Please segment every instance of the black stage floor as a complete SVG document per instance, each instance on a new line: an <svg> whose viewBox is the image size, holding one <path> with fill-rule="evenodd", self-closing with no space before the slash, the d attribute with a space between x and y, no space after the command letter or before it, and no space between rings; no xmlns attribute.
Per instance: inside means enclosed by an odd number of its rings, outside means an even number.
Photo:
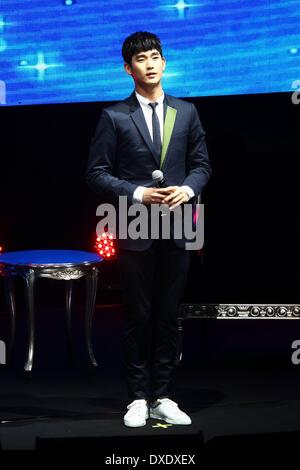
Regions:
<svg viewBox="0 0 300 470"><path fill-rule="evenodd" d="M200 323L190 321L184 335L185 353L182 363L176 369L174 380L174 399L192 416L192 426L175 426L161 427L161 423L148 419L146 427L130 429L123 426L122 419L128 403L120 348L121 326L116 315L113 324L101 320L101 341L97 341L96 356L99 362L98 370L92 374L87 367L79 343L76 350L77 358L75 365L68 362L62 334L52 335L61 328L56 322L54 313L52 325L47 336L46 332L50 322L47 315L44 333L41 324L38 336L34 370L30 379L23 376L22 371L25 341L21 342L23 336L17 330L17 345L12 366L0 366L0 445L2 450L31 450L68 449L76 452L84 449L97 450L99 459L106 463L104 459L135 455L145 457L138 466L146 465L150 454L157 455L195 455L199 464L203 456L208 456L209 460L226 455L231 457L238 447L248 459L257 452L279 456L291 456L298 447L300 435L300 365L293 365L290 359L290 331L285 331L284 322L266 323L274 329L272 337L278 333L287 345L287 354L271 346L270 339L263 330L266 326L261 326L268 354L253 344L253 353L238 346L230 350L228 339L229 328L235 328L236 339L241 341L242 331L238 332L236 322L219 322L214 331L216 337L213 341L220 342L220 331L224 336L224 341L231 353L220 355L212 351L208 333L208 344L189 349L189 343L196 341L190 330L195 331ZM242 329L246 328L250 340L254 333L253 324L242 322ZM256 330L257 346L261 338ZM100 331L95 324L96 336Z"/></svg>
<svg viewBox="0 0 300 470"><path fill-rule="evenodd" d="M191 416L194 423L190 426L170 426L166 428L158 427L156 421L149 419L145 427L130 430L122 425L122 418L126 405L126 389L122 380L100 371L91 376L86 370L36 372L30 380L15 376L17 371L1 370L0 441L3 450L44 449L69 447L73 449L94 448L101 445L103 458L113 453L121 455L132 447L137 453L137 446L145 451L152 448L156 441L168 452L178 450L180 446L183 453L188 453L193 449L228 449L236 443L254 449L261 445L265 451L270 445L273 453L291 446L291 450L300 436L300 375L293 369L288 369L282 364L260 363L259 368L254 362L249 361L241 367L233 364L207 361L199 367L180 366L175 373L176 390L175 397Z"/></svg>

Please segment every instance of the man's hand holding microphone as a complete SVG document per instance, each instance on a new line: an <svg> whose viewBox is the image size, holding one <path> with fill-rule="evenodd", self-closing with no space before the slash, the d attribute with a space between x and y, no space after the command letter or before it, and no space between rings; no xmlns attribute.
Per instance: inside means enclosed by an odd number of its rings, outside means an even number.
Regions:
<svg viewBox="0 0 300 470"><path fill-rule="evenodd" d="M164 179L163 174L160 170L155 170L152 174L152 179L156 186L151 188L145 188L143 194L143 198L142 202L145 204L152 204L156 203L161 204L167 204L171 210L183 203L188 201L190 197L186 191L184 187L176 186L166 186L166 183Z"/></svg>

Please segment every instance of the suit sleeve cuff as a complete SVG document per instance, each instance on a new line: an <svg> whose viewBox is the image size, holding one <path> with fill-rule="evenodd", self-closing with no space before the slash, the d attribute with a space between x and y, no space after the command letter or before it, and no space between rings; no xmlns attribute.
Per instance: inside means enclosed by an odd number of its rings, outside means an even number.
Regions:
<svg viewBox="0 0 300 470"><path fill-rule="evenodd" d="M188 195L190 200L193 196L194 198L195 193L194 193L193 189L186 185L182 186L181 185L181 189L183 189Z"/></svg>
<svg viewBox="0 0 300 470"><path fill-rule="evenodd" d="M133 203L142 203L143 198L143 194L145 189L143 186L138 186L135 190L133 194Z"/></svg>

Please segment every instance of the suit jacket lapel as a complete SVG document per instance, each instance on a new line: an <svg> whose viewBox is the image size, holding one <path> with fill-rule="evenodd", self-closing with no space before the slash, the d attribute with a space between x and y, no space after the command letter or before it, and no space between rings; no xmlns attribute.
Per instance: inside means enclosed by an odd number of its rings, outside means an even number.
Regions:
<svg viewBox="0 0 300 470"><path fill-rule="evenodd" d="M131 114L130 115L136 126L143 138L145 142L152 154L158 166L159 164L160 156L156 154L151 137L149 130L146 123L143 111L134 93L129 97L130 103L130 110Z"/></svg>
<svg viewBox="0 0 300 470"><path fill-rule="evenodd" d="M157 155L153 146L152 140L145 119L142 109L136 97L135 92L133 92L129 98L125 101L129 102L130 106L130 115L133 121L143 138L145 142L152 154L158 167L161 169L167 158L169 146L173 131L176 120L177 110L173 104L171 97L165 94L164 109L164 130L162 146L162 151L161 156Z"/></svg>

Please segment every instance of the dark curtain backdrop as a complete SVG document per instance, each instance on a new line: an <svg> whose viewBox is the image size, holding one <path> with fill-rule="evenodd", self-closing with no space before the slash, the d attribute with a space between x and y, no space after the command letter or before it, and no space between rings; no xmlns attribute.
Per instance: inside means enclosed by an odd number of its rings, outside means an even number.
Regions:
<svg viewBox="0 0 300 470"><path fill-rule="evenodd" d="M200 256L193 254L186 299L198 302L300 302L299 246L300 236L299 211L299 125L300 107L292 104L290 93L241 96L207 97L194 100L207 135L207 142L213 169L213 177L204 194L205 212L205 245ZM96 207L100 202L88 189L85 182L85 171L89 146L102 108L109 103L94 103L0 108L1 139L0 196L0 243L8 250L59 248L92 249L97 218L95 214ZM114 269L110 267L110 276L114 276Z"/></svg>

